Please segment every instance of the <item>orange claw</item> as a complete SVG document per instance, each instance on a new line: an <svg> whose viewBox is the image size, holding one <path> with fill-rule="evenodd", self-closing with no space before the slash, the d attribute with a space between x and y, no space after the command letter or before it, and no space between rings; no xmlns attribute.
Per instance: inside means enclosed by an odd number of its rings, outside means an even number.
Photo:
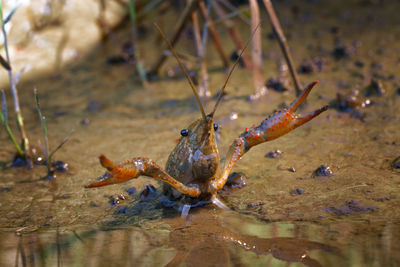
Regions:
<svg viewBox="0 0 400 267"><path fill-rule="evenodd" d="M100 155L99 158L101 165L108 170L103 175L99 177L100 180L89 184L84 187L86 188L99 187L112 184L121 183L138 177L142 175L150 177L161 180L169 184L182 193L193 197L197 197L202 193L196 186L186 185L176 180L168 174L161 168L152 160L144 157L140 158L135 158L120 163L116 165L111 161L103 155Z"/></svg>
<svg viewBox="0 0 400 267"><path fill-rule="evenodd" d="M299 106L305 101L312 88L319 82L317 81L310 83L307 87L296 100L292 102L288 109L284 109L276 112L263 121L259 126L253 127L244 131L239 137L235 139L226 157L227 161L224 168L222 176L214 180L211 186L212 186L214 191L219 191L226 183L228 176L236 162L252 147L261 143L273 140L291 131L309 121L328 109L328 105L322 107L312 112L304 117L299 117L295 112Z"/></svg>

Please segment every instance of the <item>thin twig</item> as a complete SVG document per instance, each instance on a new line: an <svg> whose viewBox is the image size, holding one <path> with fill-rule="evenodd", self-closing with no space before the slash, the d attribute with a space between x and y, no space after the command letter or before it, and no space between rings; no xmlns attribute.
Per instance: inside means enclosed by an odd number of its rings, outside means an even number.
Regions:
<svg viewBox="0 0 400 267"><path fill-rule="evenodd" d="M70 132L60 143L50 154L49 156L50 160L51 160L54 154L68 141L69 141L70 138L75 131L73 128Z"/></svg>
<svg viewBox="0 0 400 267"><path fill-rule="evenodd" d="M218 52L223 64L225 68L229 68L229 61L227 56L224 51L218 34L214 26L212 19L211 19L209 11L210 7L209 3L207 8L203 0L199 2L199 5L202 17L204 20L206 25L205 29L208 29L212 38L214 42L214 44Z"/></svg>
<svg viewBox="0 0 400 267"><path fill-rule="evenodd" d="M172 52L178 63L185 75L189 83L197 101L203 118L204 120L206 117L206 115L202 104L199 96L195 88L195 86L192 80L189 75L184 66L181 62L174 49L172 45L163 32L156 22L153 22L153 24L159 32L167 44L171 52Z"/></svg>
<svg viewBox="0 0 400 267"><path fill-rule="evenodd" d="M228 27L228 31L237 48L237 51L242 51L244 46L239 34L238 33L234 23L232 20L228 19L226 15L224 10L220 7L217 1L212 1L213 7L219 18L226 18L221 20L224 24L227 29ZM252 67L246 50L242 56L243 63L246 68L247 69L251 70Z"/></svg>
<svg viewBox="0 0 400 267"><path fill-rule="evenodd" d="M197 12L196 10L192 12L192 20L195 43L197 55L200 62L200 68L201 82L199 88L199 96L202 97L209 97L211 94L209 90L208 81L208 75L206 62L204 57L204 53L205 47L202 46L202 42L200 34L200 29L198 19ZM204 41L206 38L206 34L203 38ZM205 24L205 29L207 29L207 27Z"/></svg>
<svg viewBox="0 0 400 267"><path fill-rule="evenodd" d="M280 46L281 49L287 62L295 87L295 91L297 96L299 96L302 91L302 87L296 71L290 51L287 45L286 39L280 24L279 19L278 19L272 4L270 0L263 0L265 6L268 14L269 19L272 25L273 30L278 39Z"/></svg>
<svg viewBox="0 0 400 267"><path fill-rule="evenodd" d="M251 48L252 64L252 69L253 81L255 92L254 94L250 96L250 100L255 100L261 97L267 93L267 89L265 85L263 76L262 71L262 58L261 35L261 30L255 34L253 39ZM260 17L259 8L257 0L249 0L249 3L251 15L251 26L252 30L256 28L260 23Z"/></svg>
<svg viewBox="0 0 400 267"><path fill-rule="evenodd" d="M170 43L172 47L173 47L178 40L185 26L193 11L197 6L199 2L199 0L192 0L185 8L177 23L176 24L172 38L170 38ZM154 66L151 70L152 73L158 73L160 68L166 59L168 57L163 52L158 59ZM168 48L163 48L162 51L166 50Z"/></svg>

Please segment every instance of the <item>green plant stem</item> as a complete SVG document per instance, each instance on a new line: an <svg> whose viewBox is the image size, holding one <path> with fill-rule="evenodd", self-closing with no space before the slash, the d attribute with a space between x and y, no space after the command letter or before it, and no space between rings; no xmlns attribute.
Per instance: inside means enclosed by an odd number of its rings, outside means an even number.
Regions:
<svg viewBox="0 0 400 267"><path fill-rule="evenodd" d="M47 160L47 167L49 172L50 172L51 166L51 160L49 152L48 137L47 132L46 119L44 115L43 117L40 107L38 93L36 88L34 88L34 94L36 105L37 110L41 123L42 130L43 132L45 148L45 156Z"/></svg>
<svg viewBox="0 0 400 267"><path fill-rule="evenodd" d="M14 106L17 118L17 122L22 138L22 142L23 154L20 156L26 157L29 152L29 141L25 130L23 117L21 111L19 103L19 99L17 89L13 78L12 69L8 70L8 72L11 90L13 97L14 102ZM7 38L3 16L2 1L0 0L0 14L1 26L3 35L5 52L6 52L6 59L9 66L11 66L11 65L8 48Z"/></svg>
<svg viewBox="0 0 400 267"><path fill-rule="evenodd" d="M10 139L14 145L16 149L19 156L22 157L24 156L24 153L15 138L11 131L11 130L8 125L5 118L1 112L0 114L0 118L7 133Z"/></svg>

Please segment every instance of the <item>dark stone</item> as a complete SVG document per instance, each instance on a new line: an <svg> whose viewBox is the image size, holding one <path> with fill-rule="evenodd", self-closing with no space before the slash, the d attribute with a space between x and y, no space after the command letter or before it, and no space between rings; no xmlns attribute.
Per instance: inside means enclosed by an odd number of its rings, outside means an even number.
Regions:
<svg viewBox="0 0 400 267"><path fill-rule="evenodd" d="M226 183L226 186L237 189L247 186L247 178L243 173L239 172L234 172L230 174Z"/></svg>
<svg viewBox="0 0 400 267"><path fill-rule="evenodd" d="M266 88L274 90L278 92L283 92L288 91L288 87L287 89L284 84L278 79L274 78L270 78L266 83Z"/></svg>
<svg viewBox="0 0 400 267"><path fill-rule="evenodd" d="M131 188L128 188L124 191L127 192L129 195L133 195L137 193L137 189L134 187L129 187Z"/></svg>
<svg viewBox="0 0 400 267"><path fill-rule="evenodd" d="M365 65L363 61L359 60L356 60L354 63L355 66L361 68L365 66L363 65Z"/></svg>
<svg viewBox="0 0 400 267"><path fill-rule="evenodd" d="M306 191L303 189L298 188L290 191L291 194L295 194L300 195L304 193Z"/></svg>
<svg viewBox="0 0 400 267"><path fill-rule="evenodd" d="M334 58L338 60L346 58L349 58L351 54L351 52L349 48L345 46L337 46L331 53Z"/></svg>
<svg viewBox="0 0 400 267"><path fill-rule="evenodd" d="M319 168L314 171L313 176L331 176L333 173L331 169L330 168L330 167L323 165L322 164Z"/></svg>
<svg viewBox="0 0 400 267"><path fill-rule="evenodd" d="M240 54L238 51L233 51L230 56L230 60L234 62L236 62L236 61L238 58ZM244 67L244 62L242 58L241 57L238 63L240 67Z"/></svg>
<svg viewBox="0 0 400 267"><path fill-rule="evenodd" d="M57 161L53 163L52 164L52 168L57 172L66 172L68 170L69 164L65 162L61 161Z"/></svg>
<svg viewBox="0 0 400 267"><path fill-rule="evenodd" d="M121 201L125 200L125 197L121 194L116 194L118 195L112 196L110 197L110 201L109 201L112 207L113 206L120 204Z"/></svg>

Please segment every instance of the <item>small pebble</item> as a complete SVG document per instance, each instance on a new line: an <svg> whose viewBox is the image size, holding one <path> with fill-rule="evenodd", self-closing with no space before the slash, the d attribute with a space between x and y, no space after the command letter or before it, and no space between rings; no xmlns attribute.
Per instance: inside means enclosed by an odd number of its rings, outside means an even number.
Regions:
<svg viewBox="0 0 400 267"><path fill-rule="evenodd" d="M88 118L83 118L80 123L82 123L80 124L84 126L89 125L90 121Z"/></svg>
<svg viewBox="0 0 400 267"><path fill-rule="evenodd" d="M281 158L283 156L283 152L277 149L278 150L271 151L266 154L265 157L270 158Z"/></svg>
<svg viewBox="0 0 400 267"><path fill-rule="evenodd" d="M300 195L304 193L306 191L303 189L298 188L296 189L295 189L289 192L292 194L296 194Z"/></svg>
<svg viewBox="0 0 400 267"><path fill-rule="evenodd" d="M56 169L55 170L55 171L60 172L66 172L68 170L69 164L65 162L61 161L57 161L52 164L52 168Z"/></svg>
<svg viewBox="0 0 400 267"><path fill-rule="evenodd" d="M312 176L331 176L333 173L329 166L321 165L319 168L314 171L314 175Z"/></svg>
<svg viewBox="0 0 400 267"><path fill-rule="evenodd" d="M90 204L90 206L95 207L99 207L99 204L95 203L97 202L91 201Z"/></svg>
<svg viewBox="0 0 400 267"><path fill-rule="evenodd" d="M111 196L110 199L110 204L113 206L120 204L121 201L125 200L125 198L122 194L118 194L114 196Z"/></svg>
<svg viewBox="0 0 400 267"><path fill-rule="evenodd" d="M247 177L242 173L238 172L234 172L230 174L226 183L226 185L236 189L243 188L241 187L247 186Z"/></svg>
<svg viewBox="0 0 400 267"><path fill-rule="evenodd" d="M284 92L290 90L278 79L274 78L270 78L265 84L267 88L278 92Z"/></svg>
<svg viewBox="0 0 400 267"><path fill-rule="evenodd" d="M287 170L294 173L296 172L296 171L294 167L291 167Z"/></svg>

